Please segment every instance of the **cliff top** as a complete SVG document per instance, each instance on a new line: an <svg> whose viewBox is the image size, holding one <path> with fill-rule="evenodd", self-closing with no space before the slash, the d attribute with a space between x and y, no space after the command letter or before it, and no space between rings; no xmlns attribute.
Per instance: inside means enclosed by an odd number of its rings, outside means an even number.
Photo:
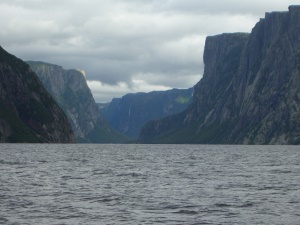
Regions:
<svg viewBox="0 0 300 225"><path fill-rule="evenodd" d="M221 39L225 38L240 37L247 37L251 34L250 33L242 32L234 32L232 33L224 33L215 35L207 36L207 39L211 39L212 38L214 39L219 38L223 38Z"/></svg>
<svg viewBox="0 0 300 225"><path fill-rule="evenodd" d="M76 69L77 71L81 73L84 77L86 80L86 74L84 70L80 69Z"/></svg>
<svg viewBox="0 0 300 225"><path fill-rule="evenodd" d="M57 68L62 70L71 71L75 71L82 75L86 80L86 74L84 70L80 69L65 69L61 66L59 65L48 63L40 61L26 61L26 63L30 65L31 68L35 70L35 69L43 66L44 67L50 67Z"/></svg>
<svg viewBox="0 0 300 225"><path fill-rule="evenodd" d="M277 11L267 12L265 13L265 17L267 17L271 15L277 14L281 14L294 13L300 13L300 5L290 5L288 8L289 11Z"/></svg>
<svg viewBox="0 0 300 225"><path fill-rule="evenodd" d="M291 5L288 7L289 11L290 12L300 12L300 5Z"/></svg>

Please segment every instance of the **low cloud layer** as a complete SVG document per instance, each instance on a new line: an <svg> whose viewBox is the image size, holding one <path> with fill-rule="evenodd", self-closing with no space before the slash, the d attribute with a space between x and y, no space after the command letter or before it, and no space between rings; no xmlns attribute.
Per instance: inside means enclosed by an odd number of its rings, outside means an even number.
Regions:
<svg viewBox="0 0 300 225"><path fill-rule="evenodd" d="M190 0L90 0L83 1L74 0L1 0L0 5L0 26L1 46L13 54L24 60L38 60L60 65L66 68L79 68L86 71L88 83L97 102L106 102L130 92L135 92L192 87L201 78L204 66L202 59L204 44L206 36L229 32L250 32L255 23L268 11L286 11L289 5L296 4L295 1L269 0L242 1L238 0L212 0L208 1Z"/></svg>

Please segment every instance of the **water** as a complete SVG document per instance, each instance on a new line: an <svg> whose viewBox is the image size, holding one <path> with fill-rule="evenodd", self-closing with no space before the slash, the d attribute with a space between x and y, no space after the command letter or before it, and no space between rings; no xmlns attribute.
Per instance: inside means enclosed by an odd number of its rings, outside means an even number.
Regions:
<svg viewBox="0 0 300 225"><path fill-rule="evenodd" d="M9 225L43 225L135 224L291 224L300 224L300 146L230 146L190 145L13 145L1 144L0 149L0 224Z"/></svg>

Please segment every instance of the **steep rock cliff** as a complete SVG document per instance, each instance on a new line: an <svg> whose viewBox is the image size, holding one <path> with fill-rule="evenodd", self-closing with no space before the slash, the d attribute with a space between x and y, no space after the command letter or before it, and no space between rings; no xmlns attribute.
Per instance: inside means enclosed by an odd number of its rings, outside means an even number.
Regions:
<svg viewBox="0 0 300 225"><path fill-rule="evenodd" d="M29 67L26 63L5 51L4 49L0 47L0 142L38 142L61 143L72 143L76 141L70 125L65 115L45 89L34 72Z"/></svg>
<svg viewBox="0 0 300 225"><path fill-rule="evenodd" d="M127 140L126 138L111 128L109 126L100 115L98 108L86 81L86 76L84 71L75 69L65 70L60 66L42 62L37 62L29 61L28 63L32 69L37 74L47 90L66 114L71 124L77 140L79 142L105 143L118 142L123 142Z"/></svg>
<svg viewBox="0 0 300 225"><path fill-rule="evenodd" d="M300 80L300 8L296 6L291 6L288 12L278 12L266 13L266 17L258 22L249 36L245 34L225 34L207 38L205 46L204 57L205 69L203 77L195 87L193 103L191 107L181 114L158 121L147 124L142 131L140 137L140 142L193 143L268 144L298 144L300 140L300 110L299 106L300 94L299 90Z"/></svg>
<svg viewBox="0 0 300 225"><path fill-rule="evenodd" d="M190 104L192 100L192 95L193 89L191 88L189 89L175 89L164 91L156 91L148 93L144 93L128 94L121 98L117 98L113 99L111 103L105 106L102 106L100 110L102 115L108 122L111 126L119 131L124 134L130 137L135 139L138 137L140 129L145 123L151 120L158 119L183 111Z"/></svg>

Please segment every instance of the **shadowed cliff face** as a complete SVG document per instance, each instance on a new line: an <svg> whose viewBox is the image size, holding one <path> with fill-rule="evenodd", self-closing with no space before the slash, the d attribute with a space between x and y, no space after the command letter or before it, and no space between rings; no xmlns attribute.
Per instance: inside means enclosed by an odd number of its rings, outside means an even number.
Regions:
<svg viewBox="0 0 300 225"><path fill-rule="evenodd" d="M99 111L91 92L87 84L85 74L84 72L76 69L66 70L59 66L41 62L27 62L36 73L42 82L51 95L66 114L71 124L77 140L79 142L107 143L116 142L125 142L127 139L109 127L107 123L102 118L99 113Z"/></svg>
<svg viewBox="0 0 300 225"><path fill-rule="evenodd" d="M265 19L260 21L254 28L241 60L240 71L233 85L237 88L237 94L241 93L241 99L238 103L241 108L239 115L239 119L232 132L230 139L240 143L298 144L300 140L299 102L300 68L300 7L294 11L279 13L267 13Z"/></svg>
<svg viewBox="0 0 300 225"><path fill-rule="evenodd" d="M204 53L205 71L202 79L195 87L193 103L184 113L155 122L147 124L142 131L140 137L141 142L195 143L223 143L256 144L298 144L300 140L300 123L298 119L300 115L299 109L300 65L300 9L296 7L289 12L279 12L267 13L265 19L261 19L253 29L250 35L244 34L223 34L207 38Z"/></svg>
<svg viewBox="0 0 300 225"><path fill-rule="evenodd" d="M65 70L60 66L37 62L28 62L31 67L36 73L45 87L57 102L64 111L68 117L73 128L76 137L86 138L85 137L88 133L92 131L99 116L99 111L96 105L90 90L87 85L86 80L84 75L81 71L73 69L74 70Z"/></svg>
<svg viewBox="0 0 300 225"><path fill-rule="evenodd" d="M62 143L70 143L75 142L74 135L65 115L57 105L45 89L34 72L32 72L27 64L21 60L8 53L0 47L0 142L39 142Z"/></svg>
<svg viewBox="0 0 300 225"><path fill-rule="evenodd" d="M135 139L138 138L139 132L141 127L147 122L151 120L159 119L182 111L191 103L193 89L191 88L189 89L174 89L166 91L157 91L148 93L144 93L128 94L120 98L113 99L111 103L100 109L102 115L109 123L113 127L124 134Z"/></svg>

